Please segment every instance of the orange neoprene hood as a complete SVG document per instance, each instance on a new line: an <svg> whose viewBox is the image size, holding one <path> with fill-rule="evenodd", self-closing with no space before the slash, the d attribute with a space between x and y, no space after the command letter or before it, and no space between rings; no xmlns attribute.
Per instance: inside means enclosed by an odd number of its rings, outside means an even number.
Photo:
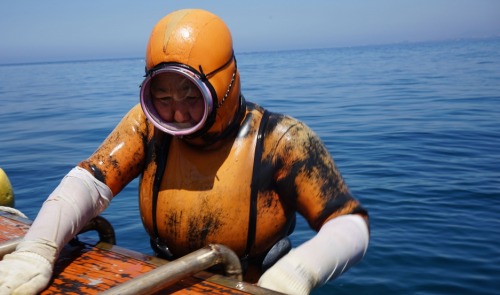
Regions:
<svg viewBox="0 0 500 295"><path fill-rule="evenodd" d="M148 70L161 63L166 62L176 62L188 65L196 69L201 65L206 73L211 72L227 62L232 57L232 39L230 31L222 20L217 16L207 11L196 9L186 9L177 11L167 15L158 22L151 33L146 53L146 67Z"/></svg>

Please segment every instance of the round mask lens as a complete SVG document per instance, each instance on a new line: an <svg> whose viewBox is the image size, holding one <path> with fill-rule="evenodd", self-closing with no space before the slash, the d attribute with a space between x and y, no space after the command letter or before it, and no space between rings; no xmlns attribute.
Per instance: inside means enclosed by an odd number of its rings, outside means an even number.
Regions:
<svg viewBox="0 0 500 295"><path fill-rule="evenodd" d="M141 86L141 105L148 119L158 128L164 132L177 136L188 135L193 133L201 129L206 121L208 116L212 110L213 101L211 93L209 89L199 78L197 74L185 68L173 65L169 65L154 71L145 79Z"/></svg>

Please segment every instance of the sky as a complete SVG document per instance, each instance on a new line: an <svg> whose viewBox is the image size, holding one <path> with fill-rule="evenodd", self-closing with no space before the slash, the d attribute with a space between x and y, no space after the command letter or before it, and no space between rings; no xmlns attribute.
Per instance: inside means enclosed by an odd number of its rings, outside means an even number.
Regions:
<svg viewBox="0 0 500 295"><path fill-rule="evenodd" d="M16 0L0 2L0 64L33 62L143 57L150 32L157 21L170 12L185 8L203 8L216 14L226 22L232 33L235 52L247 52L359 46L404 42L417 42L500 36L500 1L496 0L313 0L306 1L290 0L243 1L233 0L192 1L184 0L157 1L147 0L52 0L38 1Z"/></svg>

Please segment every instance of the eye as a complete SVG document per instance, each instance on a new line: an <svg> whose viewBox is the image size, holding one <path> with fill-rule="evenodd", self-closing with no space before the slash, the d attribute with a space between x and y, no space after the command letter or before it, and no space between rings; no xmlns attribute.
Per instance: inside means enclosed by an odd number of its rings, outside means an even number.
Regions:
<svg viewBox="0 0 500 295"><path fill-rule="evenodd" d="M173 100L173 98L169 96L164 96L166 97L154 97L154 99L158 102L162 103L163 104L171 104Z"/></svg>
<svg viewBox="0 0 500 295"><path fill-rule="evenodd" d="M189 105L193 105L197 103L200 99L200 97L198 96L189 96L185 98L187 102Z"/></svg>

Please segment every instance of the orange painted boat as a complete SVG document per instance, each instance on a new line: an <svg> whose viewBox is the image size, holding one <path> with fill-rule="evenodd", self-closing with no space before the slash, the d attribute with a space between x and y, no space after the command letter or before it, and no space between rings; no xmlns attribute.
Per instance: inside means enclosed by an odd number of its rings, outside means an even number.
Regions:
<svg viewBox="0 0 500 295"><path fill-rule="evenodd" d="M212 245L194 252L171 262L113 245L114 233L109 231L99 232L100 242L93 242L87 237L72 241L63 250L55 266L53 278L49 287L40 294L54 294L226 294L278 294L278 293L241 281L241 269L238 258L232 251L221 245ZM31 224L30 220L8 213L0 212L0 258L14 250L18 240L25 234ZM224 265L225 275L215 274L205 270L210 267L218 264Z"/></svg>

